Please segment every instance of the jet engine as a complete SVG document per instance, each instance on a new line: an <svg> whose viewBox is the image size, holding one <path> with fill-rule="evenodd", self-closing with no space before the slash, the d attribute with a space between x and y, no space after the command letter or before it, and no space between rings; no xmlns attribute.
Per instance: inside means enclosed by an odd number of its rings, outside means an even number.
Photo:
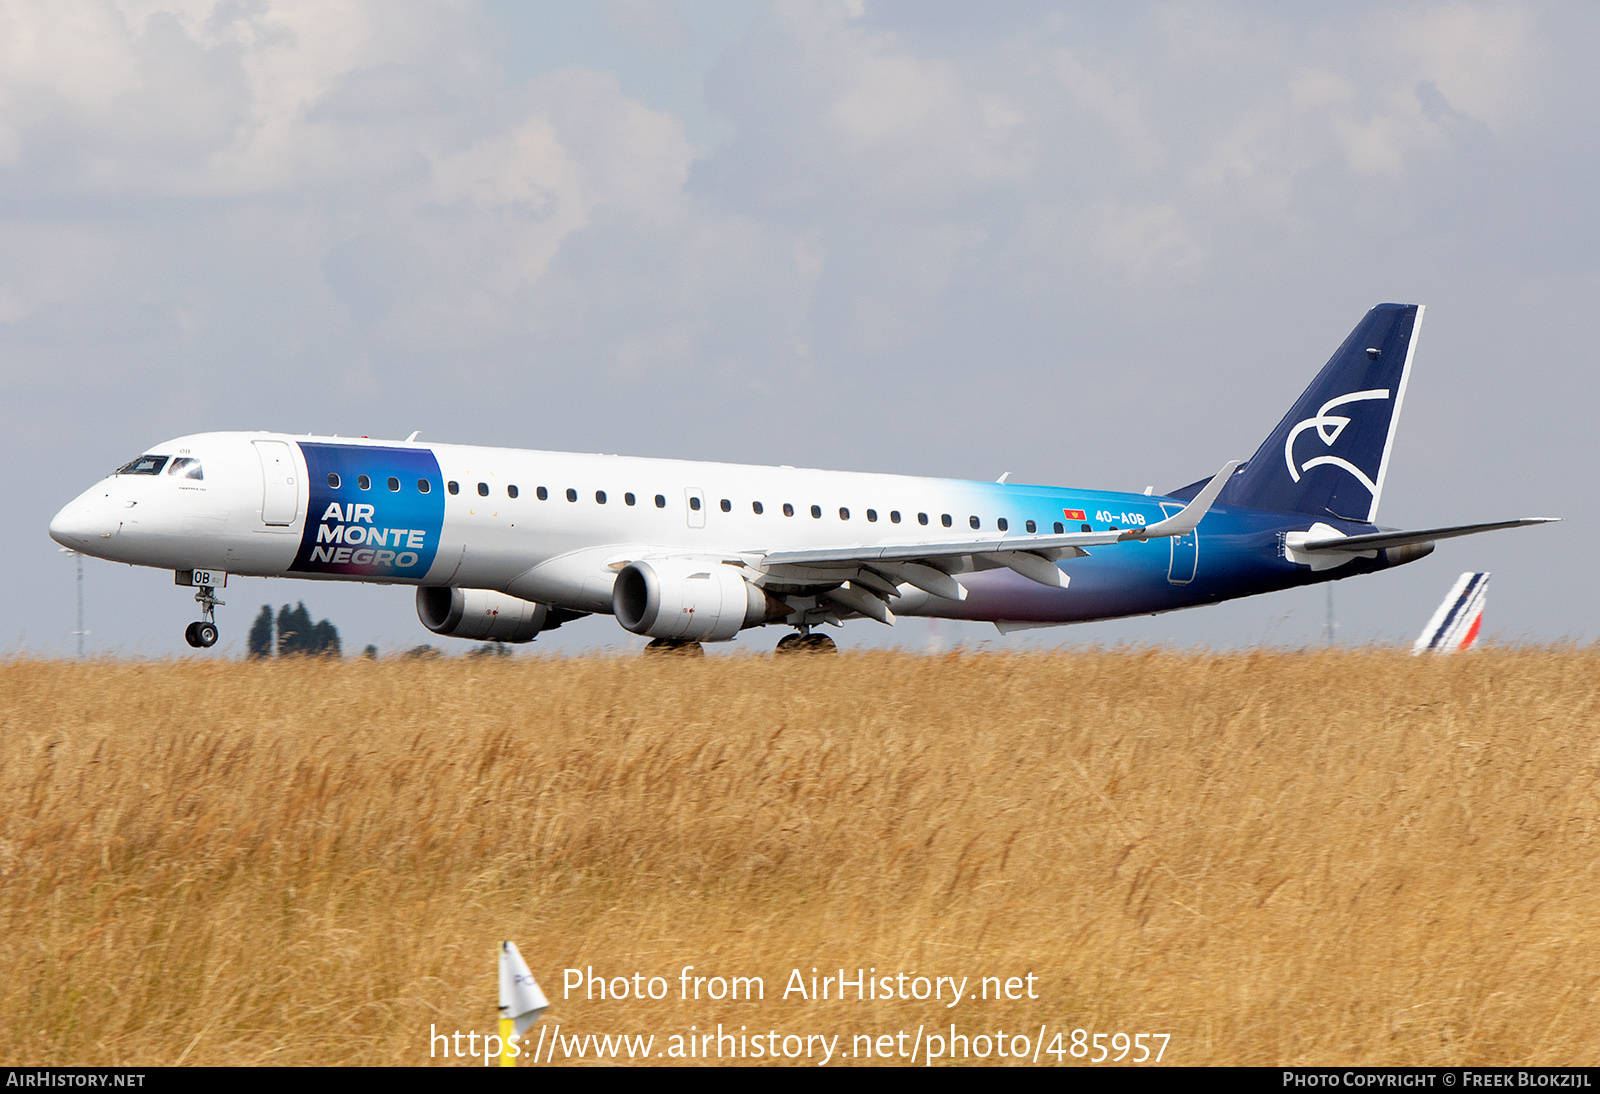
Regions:
<svg viewBox="0 0 1600 1094"><path fill-rule="evenodd" d="M421 621L431 632L446 636L473 640L518 643L532 641L539 632L552 626L548 606L488 590L433 587L418 587L416 597L417 612Z"/></svg>
<svg viewBox="0 0 1600 1094"><path fill-rule="evenodd" d="M786 619L793 611L788 605L748 582L736 568L716 560L666 559L630 563L619 572L613 588L613 611L618 622L629 631L654 638L718 641L732 638L740 629Z"/></svg>

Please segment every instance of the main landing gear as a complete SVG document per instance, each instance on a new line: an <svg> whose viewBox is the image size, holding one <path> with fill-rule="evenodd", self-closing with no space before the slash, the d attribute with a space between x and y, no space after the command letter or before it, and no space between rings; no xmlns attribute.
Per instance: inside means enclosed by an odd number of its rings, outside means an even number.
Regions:
<svg viewBox="0 0 1600 1094"><path fill-rule="evenodd" d="M660 638L651 641L644 650L645 654L658 655L673 655L689 657L704 657L704 650L700 642L691 640L668 638Z"/></svg>
<svg viewBox="0 0 1600 1094"><path fill-rule="evenodd" d="M833 640L826 635L810 633L809 628L802 628L800 632L784 636L778 643L775 652L779 655L794 654L827 653L832 654L837 653L837 647Z"/></svg>
<svg viewBox="0 0 1600 1094"><path fill-rule="evenodd" d="M189 624L185 631L185 639L192 648L209 648L217 642L220 633L213 617L215 608L226 604L216 598L214 590L208 586L201 586L194 599L200 604L203 616L202 620Z"/></svg>

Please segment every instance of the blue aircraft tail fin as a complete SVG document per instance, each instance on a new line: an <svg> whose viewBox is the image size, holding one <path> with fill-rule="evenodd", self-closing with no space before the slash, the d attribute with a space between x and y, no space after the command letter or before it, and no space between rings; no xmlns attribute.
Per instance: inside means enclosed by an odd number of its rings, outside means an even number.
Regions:
<svg viewBox="0 0 1600 1094"><path fill-rule="evenodd" d="M1235 474L1219 498L1219 504L1372 523L1376 517L1424 307L1420 305L1380 304L1367 313L1251 459Z"/></svg>

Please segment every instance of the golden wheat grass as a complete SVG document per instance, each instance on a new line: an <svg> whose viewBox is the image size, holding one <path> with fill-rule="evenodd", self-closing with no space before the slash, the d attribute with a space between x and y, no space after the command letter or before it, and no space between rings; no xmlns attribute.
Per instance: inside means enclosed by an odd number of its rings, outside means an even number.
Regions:
<svg viewBox="0 0 1600 1094"><path fill-rule="evenodd" d="M0 663L0 1059L9 1064L429 1063L431 1030L493 1030L497 940L516 939L554 1002L545 1022L570 1032L674 1034L717 1026L854 1036L954 1024L961 1030L1169 1032L1165 1062L1185 1064L1565 1064L1593 1062L1598 1044L1600 651L1568 648L1420 659L1389 651L1201 655L1165 652L797 658L85 663ZM780 998L793 968L968 976L1035 976L1036 1000L864 1003ZM592 966L598 975L662 975L673 989L665 1001L563 999L563 968ZM761 975L767 997L756 1003L678 999L681 966L705 975Z"/></svg>

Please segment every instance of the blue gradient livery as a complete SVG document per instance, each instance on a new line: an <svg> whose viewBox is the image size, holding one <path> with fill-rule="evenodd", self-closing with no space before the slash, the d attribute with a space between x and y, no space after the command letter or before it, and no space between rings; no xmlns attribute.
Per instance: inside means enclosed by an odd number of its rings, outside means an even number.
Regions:
<svg viewBox="0 0 1600 1094"><path fill-rule="evenodd" d="M215 642L215 590L228 573L415 585L419 619L435 633L477 640L524 641L583 614L604 613L661 648L724 640L751 626L787 625L780 651L832 647L814 628L863 617L887 624L907 615L990 621L1003 631L1173 610L1384 569L1422 558L1442 539L1546 521L1536 518L1404 531L1375 524L1423 317L1420 305L1383 304L1370 310L1250 459L1163 496L900 476L449 445L242 433L202 434L159 444L62 508L50 534L66 547L109 559L173 569L179 584L195 586L204 618L188 629L192 645Z"/></svg>
<svg viewBox="0 0 1600 1094"><path fill-rule="evenodd" d="M443 524L445 487L434 454L426 449L298 443L306 464L310 500L301 545L289 570L302 573L336 574L344 577L395 580L420 580L432 566Z"/></svg>

